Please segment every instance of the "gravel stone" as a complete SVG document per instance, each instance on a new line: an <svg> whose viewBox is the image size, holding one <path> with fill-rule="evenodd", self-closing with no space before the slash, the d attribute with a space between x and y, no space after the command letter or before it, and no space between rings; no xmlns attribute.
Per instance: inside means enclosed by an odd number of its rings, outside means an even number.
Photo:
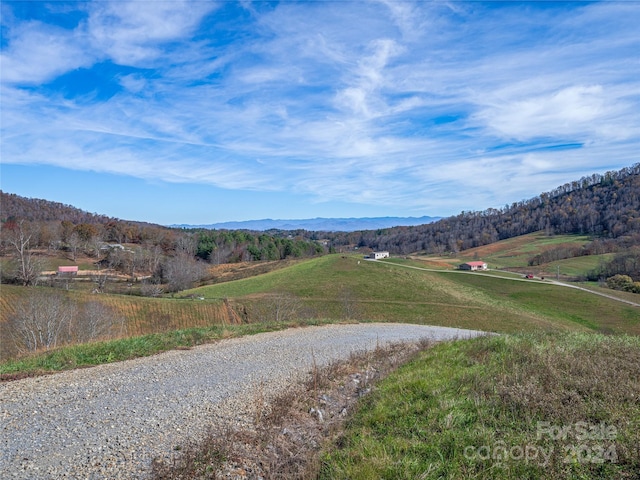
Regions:
<svg viewBox="0 0 640 480"><path fill-rule="evenodd" d="M255 412L256 398L267 398L306 378L314 365L321 367L356 352L393 342L431 338L435 341L476 336L484 332L422 325L369 323L299 328L226 340L185 350L176 350L149 357L0 384L0 471L3 479L143 479L148 477L152 460L157 457L171 459L188 442L203 437L208 426L220 420L233 421L238 425L249 424L248 420Z"/></svg>

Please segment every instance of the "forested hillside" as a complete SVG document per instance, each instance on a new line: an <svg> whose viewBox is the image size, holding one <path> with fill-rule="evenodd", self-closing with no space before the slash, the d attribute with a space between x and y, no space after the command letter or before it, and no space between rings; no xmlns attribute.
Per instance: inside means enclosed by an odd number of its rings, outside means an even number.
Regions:
<svg viewBox="0 0 640 480"><path fill-rule="evenodd" d="M640 244L640 163L618 171L592 175L563 185L553 190L531 199L514 203L501 209L491 209L475 212L466 212L429 224L413 227L402 227L380 230L326 235L335 246L351 244L399 254L405 254L422 251L429 253L455 252L492 243L496 241L538 231L545 231L551 234L585 234L597 236L604 241L629 244Z"/></svg>
<svg viewBox="0 0 640 480"><path fill-rule="evenodd" d="M68 221L78 224L82 223L93 224L105 224L112 219L102 215L92 214L72 206L46 200L42 199L26 198L18 195L4 192L0 190L0 220L5 221L10 217L18 218L29 221L41 222L54 221Z"/></svg>
<svg viewBox="0 0 640 480"><path fill-rule="evenodd" d="M218 264L257 260L278 260L311 256L325 253L324 247L318 243L284 232L278 235L258 234L242 231L213 231L201 229L178 229L140 222L126 221L88 213L71 206L39 199L26 198L0 191L0 255L7 261L2 270L2 281L27 285L33 284L44 267L43 257L63 257L74 263L79 256L88 256L97 268L104 268L134 277L145 276L152 285L164 285L165 291L175 291L190 287L192 283L206 277L205 263ZM154 287L149 290L155 293L161 291Z"/></svg>
<svg viewBox="0 0 640 480"><path fill-rule="evenodd" d="M47 241L64 241L75 232L85 237L99 237L101 241L120 243L142 243L152 241L166 248L171 248L171 244L175 241L175 232L168 228L143 222L128 221L93 213L89 213L75 207L42 199L28 198L13 194L0 191L0 221L4 227L8 227L17 222L25 222L38 231L38 238L32 238L41 246L46 246Z"/></svg>

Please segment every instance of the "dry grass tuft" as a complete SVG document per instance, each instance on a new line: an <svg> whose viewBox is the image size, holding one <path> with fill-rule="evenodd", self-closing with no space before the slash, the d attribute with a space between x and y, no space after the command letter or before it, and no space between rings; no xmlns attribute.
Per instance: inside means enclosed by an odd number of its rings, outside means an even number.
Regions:
<svg viewBox="0 0 640 480"><path fill-rule="evenodd" d="M572 343L554 341L550 335L545 344L521 341L518 348L503 360L504 375L494 378L495 385L487 384L487 388L495 389L504 405L510 405L513 410L548 418L552 416L559 421L567 423L579 421L598 422L602 420L605 413L609 416L611 404L620 407L637 404L640 399L640 385L637 381L637 376L640 371L640 349L631 345L625 346L617 342L609 342L605 336L599 341L591 339L589 344L583 342L584 335L574 335ZM621 416L627 412L620 411Z"/></svg>

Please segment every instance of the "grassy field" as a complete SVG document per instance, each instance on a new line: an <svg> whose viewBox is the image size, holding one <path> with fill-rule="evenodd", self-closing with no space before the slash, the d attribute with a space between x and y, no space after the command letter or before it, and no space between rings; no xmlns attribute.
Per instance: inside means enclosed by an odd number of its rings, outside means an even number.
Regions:
<svg viewBox="0 0 640 480"><path fill-rule="evenodd" d="M452 268L467 261L480 260L487 262L490 268L498 269L527 267L530 258L548 249L560 247L580 247L591 241L591 237L576 235L560 235L548 236L541 232L537 232L500 241L487 245L466 250L454 258L450 257L418 257L434 264L447 265Z"/></svg>
<svg viewBox="0 0 640 480"><path fill-rule="evenodd" d="M207 298L231 298L234 304L243 305L250 311L257 304L263 304L272 300L274 295L286 295L300 303L301 309L321 318L351 318L365 320L419 323L477 329L506 333L546 330L562 331L571 330L612 332L640 334L640 312L636 308L605 298L540 282L522 282L462 273L441 273L402 268L391 263L366 261L354 256L329 255L256 277L223 284L202 287L189 292ZM409 265L411 261L395 260Z"/></svg>
<svg viewBox="0 0 640 480"><path fill-rule="evenodd" d="M571 330L583 327L591 331L609 333L625 333L640 335L640 312L638 308L578 290L535 281L517 281L499 280L472 274L455 276L456 283L469 286L478 292L482 292L496 301L504 301L526 311L535 316L552 319L559 325L566 325Z"/></svg>
<svg viewBox="0 0 640 480"><path fill-rule="evenodd" d="M491 264L493 268L502 268L526 266L530 258L550 248L583 246L591 241L591 237L587 236L571 235L560 235L548 236L541 232L538 232L501 241L488 245L467 250L461 253L461 257L463 261L469 261L477 256L481 259Z"/></svg>
<svg viewBox="0 0 640 480"><path fill-rule="evenodd" d="M577 277L586 275L589 272L596 269L601 263L611 260L616 254L603 254L601 255L593 255L577 257L558 261L550 262L540 267L543 268L534 268L537 270L539 269L544 272L549 276L555 275L559 268L560 275L565 275L571 277Z"/></svg>
<svg viewBox="0 0 640 480"><path fill-rule="evenodd" d="M558 335L536 334L479 338L474 340L440 344L423 352L417 360L405 365L377 386L376 390L362 402L343 435L325 452L319 478L380 479L552 479L637 478L640 473L640 385L640 339L636 337L570 333Z"/></svg>

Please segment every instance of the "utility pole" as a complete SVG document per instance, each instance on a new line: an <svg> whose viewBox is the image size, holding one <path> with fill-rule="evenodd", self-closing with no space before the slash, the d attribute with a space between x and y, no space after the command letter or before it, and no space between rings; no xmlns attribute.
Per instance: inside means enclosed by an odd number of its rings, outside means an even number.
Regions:
<svg viewBox="0 0 640 480"><path fill-rule="evenodd" d="M560 266L558 264L557 269L557 280L559 281L560 270Z"/></svg>

